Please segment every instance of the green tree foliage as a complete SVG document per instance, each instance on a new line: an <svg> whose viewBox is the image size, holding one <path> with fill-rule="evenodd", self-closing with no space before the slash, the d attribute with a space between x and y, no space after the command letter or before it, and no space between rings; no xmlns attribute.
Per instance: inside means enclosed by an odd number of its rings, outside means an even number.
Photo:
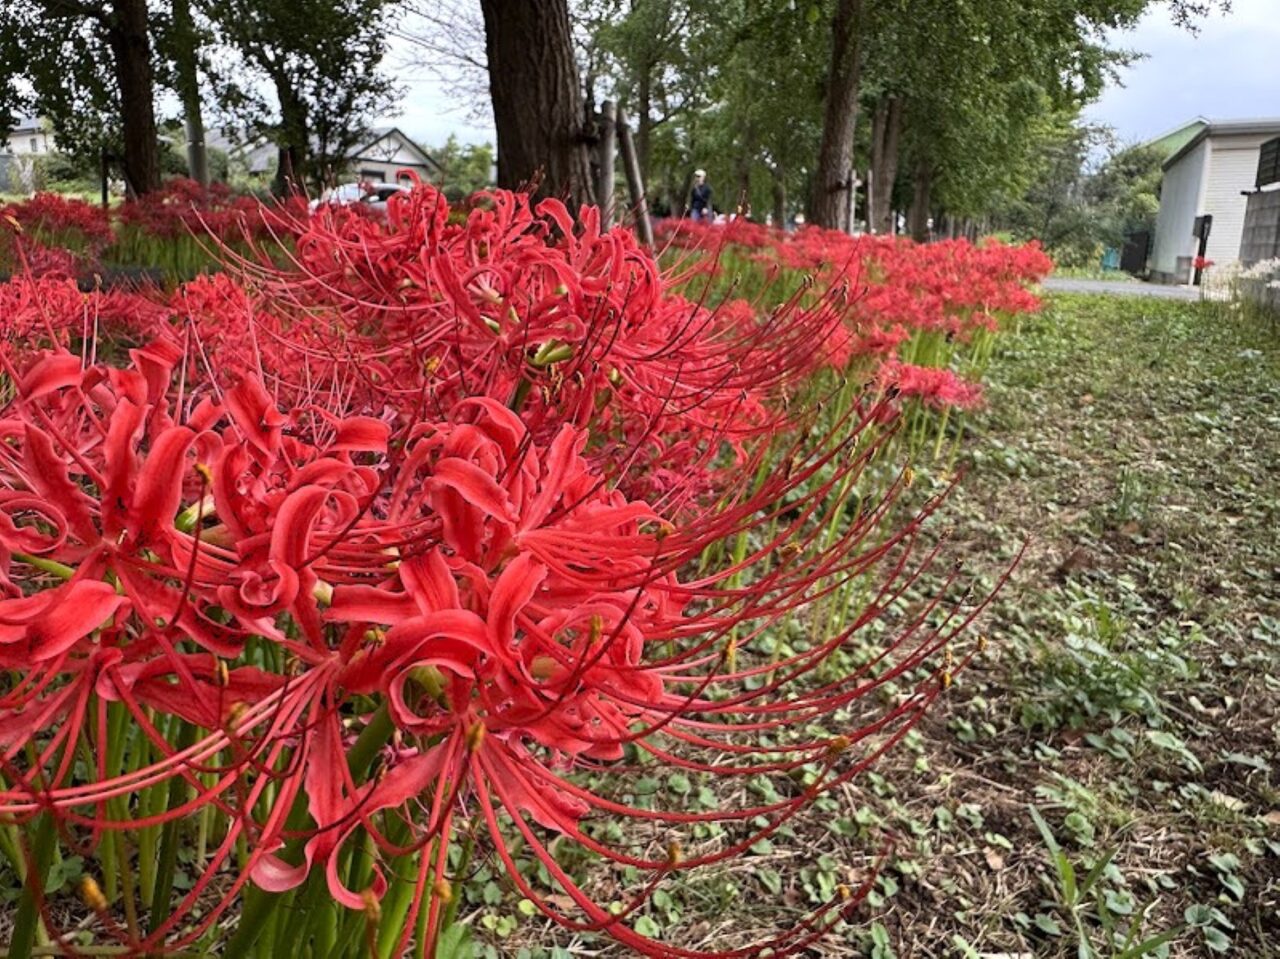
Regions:
<svg viewBox="0 0 1280 959"><path fill-rule="evenodd" d="M1001 197L1022 196L1035 178L1041 149L1053 149L1062 121L1096 96L1134 54L1113 45L1112 37L1152 9L1165 9L1175 23L1189 27L1210 10L1227 8L1226 0L984 0L980 3L940 3L935 0L863 0L857 12L860 103L854 170L864 177L873 160L888 182L878 184L884 224L890 207L918 206L917 226L922 232L930 212L977 218L986 215ZM825 92L830 88L831 32L841 0L594 0L579 5L586 40L582 61L588 64L588 89L621 97L638 120L638 138L651 192L663 206L681 207L693 167L706 167L722 209L749 195L756 215L773 206L774 183L780 180L791 211L815 179L840 182L848 171L817 171Z"/></svg>
<svg viewBox="0 0 1280 959"><path fill-rule="evenodd" d="M451 134L443 145L436 147L424 145L424 149L440 164L444 172L441 180L446 194L451 200L463 198L493 185L494 150L491 144L462 144L456 136Z"/></svg>
<svg viewBox="0 0 1280 959"><path fill-rule="evenodd" d="M1094 265L1105 247L1121 247L1127 234L1153 228L1158 205L1162 158L1160 152L1144 146L1118 146L1109 128L1077 122L1063 116L1042 136L1030 182L1022 193L1004 202L997 215L997 223L1021 240L1038 239L1061 265L1074 267Z"/></svg>
<svg viewBox="0 0 1280 959"><path fill-rule="evenodd" d="M160 184L160 169L154 103L158 61L154 49L155 36L164 29L164 12L149 6L146 0L12 0L0 4L0 127L0 134L11 128L19 111L38 112L52 122L60 149L81 161L96 159L104 149L119 159L126 184L133 193L144 193Z"/></svg>
<svg viewBox="0 0 1280 959"><path fill-rule="evenodd" d="M593 42L588 53L601 94L620 99L636 127L637 151L656 210L680 213L686 202L694 168L707 169L717 209L749 208L761 217L789 196L804 194L817 146L818 118L814 110L820 96L821 58L817 55L826 41L818 5L787 0L606 0L595 5L584 25Z"/></svg>
<svg viewBox="0 0 1280 959"><path fill-rule="evenodd" d="M221 71L220 100L240 128L269 136L280 149L280 161L276 185L279 191L304 185L316 188L341 175L341 159L363 139L373 118L387 111L399 97L398 87L380 68L387 46L391 0L204 0L199 4L216 37L230 52L231 58Z"/></svg>

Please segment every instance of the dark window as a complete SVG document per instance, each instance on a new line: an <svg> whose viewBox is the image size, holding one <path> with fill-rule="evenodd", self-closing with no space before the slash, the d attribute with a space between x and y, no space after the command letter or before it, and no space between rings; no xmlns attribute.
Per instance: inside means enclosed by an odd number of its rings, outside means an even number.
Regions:
<svg viewBox="0 0 1280 959"><path fill-rule="evenodd" d="M1270 184L1280 182L1280 136L1262 144L1260 154L1256 185L1259 189Z"/></svg>
<svg viewBox="0 0 1280 959"><path fill-rule="evenodd" d="M38 139L36 138L30 138L30 151L34 153L38 152L39 148Z"/></svg>
<svg viewBox="0 0 1280 959"><path fill-rule="evenodd" d="M364 169L360 171L360 179L370 182L385 182L386 178L384 171L376 170Z"/></svg>

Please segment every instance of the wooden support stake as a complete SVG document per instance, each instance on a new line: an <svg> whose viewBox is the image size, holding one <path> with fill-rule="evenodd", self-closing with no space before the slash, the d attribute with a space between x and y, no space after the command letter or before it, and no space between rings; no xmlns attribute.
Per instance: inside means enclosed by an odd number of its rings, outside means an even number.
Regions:
<svg viewBox="0 0 1280 959"><path fill-rule="evenodd" d="M606 229L613 225L614 211L614 187L617 114L615 102L605 99L601 108L599 155L599 180L596 191L601 215L602 227Z"/></svg>
<svg viewBox="0 0 1280 959"><path fill-rule="evenodd" d="M636 217L637 232L643 244L652 249L654 245L653 231L646 200L638 158L625 113L620 107L617 112L617 132L619 143L623 157L632 208Z"/></svg>

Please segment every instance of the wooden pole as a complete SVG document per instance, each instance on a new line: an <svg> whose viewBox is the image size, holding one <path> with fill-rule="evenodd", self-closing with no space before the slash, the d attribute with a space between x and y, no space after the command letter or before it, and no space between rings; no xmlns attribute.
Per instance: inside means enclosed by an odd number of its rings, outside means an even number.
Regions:
<svg viewBox="0 0 1280 959"><path fill-rule="evenodd" d="M599 157L599 179L596 193L601 214L602 228L607 229L613 225L614 211L614 189L617 112L615 103L610 100L604 100L601 109Z"/></svg>
<svg viewBox="0 0 1280 959"><path fill-rule="evenodd" d="M620 107L617 112L617 132L619 143L623 157L632 208L636 217L636 228L642 243L652 249L654 245L653 231L644 190L641 172L634 144L624 111Z"/></svg>

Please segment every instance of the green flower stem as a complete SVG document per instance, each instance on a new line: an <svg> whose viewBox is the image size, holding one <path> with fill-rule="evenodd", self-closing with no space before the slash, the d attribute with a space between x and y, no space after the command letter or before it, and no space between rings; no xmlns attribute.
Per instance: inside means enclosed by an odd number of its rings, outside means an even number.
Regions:
<svg viewBox="0 0 1280 959"><path fill-rule="evenodd" d="M254 946L262 935L269 919L286 897L250 886L245 890L239 926L225 948L224 959L244 959L253 954ZM395 727L385 703L376 710L347 754L348 767L357 782L364 780L378 752L391 738ZM299 794L289 815L290 828L301 828L307 815L306 794ZM304 843L300 838L288 844L284 853L284 861L290 861L298 855ZM242 854L240 866L245 869L247 856ZM269 936L265 941L270 945L273 941Z"/></svg>
<svg viewBox="0 0 1280 959"><path fill-rule="evenodd" d="M31 959L39 931L43 931L40 904L44 892L40 887L49 871L56 845L57 830L55 820L48 811L40 815L35 831L31 865L23 884L23 891L15 921L8 955L9 959Z"/></svg>
<svg viewBox="0 0 1280 959"><path fill-rule="evenodd" d="M150 921L153 932L170 916L173 900L173 883L175 877L181 820L175 818L166 823L162 828L158 868L152 892ZM175 775L169 782L167 808L171 809L180 806L189 787L185 779ZM196 742L196 727L184 721L180 727L177 738L177 751L181 752Z"/></svg>
<svg viewBox="0 0 1280 959"><path fill-rule="evenodd" d="M49 559L15 551L12 555L13 559L36 568L65 580L69 580L77 573L75 568Z"/></svg>

